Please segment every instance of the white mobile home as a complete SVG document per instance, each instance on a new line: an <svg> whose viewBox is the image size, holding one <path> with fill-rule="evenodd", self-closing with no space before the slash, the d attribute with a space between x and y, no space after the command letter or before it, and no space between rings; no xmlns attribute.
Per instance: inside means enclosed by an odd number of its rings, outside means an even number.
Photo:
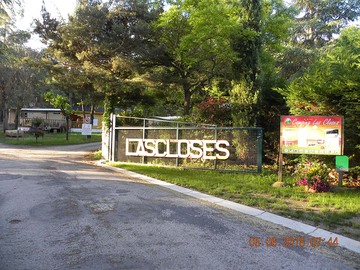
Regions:
<svg viewBox="0 0 360 270"><path fill-rule="evenodd" d="M32 119L37 118L39 118L43 120L43 124L45 128L52 129L59 129L66 126L66 120L60 109L48 108L23 108L22 110L21 108L20 119L20 126L26 127L31 126Z"/></svg>

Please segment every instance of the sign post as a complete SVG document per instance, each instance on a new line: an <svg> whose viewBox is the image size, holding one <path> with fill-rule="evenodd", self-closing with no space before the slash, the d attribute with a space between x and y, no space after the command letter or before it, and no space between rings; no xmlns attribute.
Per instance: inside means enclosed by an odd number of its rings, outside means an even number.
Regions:
<svg viewBox="0 0 360 270"><path fill-rule="evenodd" d="M279 159L278 163L279 161L278 170L278 182L282 182L283 166L283 156L281 144L280 143L279 150Z"/></svg>

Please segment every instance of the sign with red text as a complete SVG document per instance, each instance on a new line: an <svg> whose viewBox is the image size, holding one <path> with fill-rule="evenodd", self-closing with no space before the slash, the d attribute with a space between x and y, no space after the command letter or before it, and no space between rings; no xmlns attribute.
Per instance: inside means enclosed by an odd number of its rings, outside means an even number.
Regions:
<svg viewBox="0 0 360 270"><path fill-rule="evenodd" d="M280 140L282 152L284 154L304 154L327 155L342 155L342 150L343 140L342 136L343 132L343 118L340 116L281 116L280 133Z"/></svg>

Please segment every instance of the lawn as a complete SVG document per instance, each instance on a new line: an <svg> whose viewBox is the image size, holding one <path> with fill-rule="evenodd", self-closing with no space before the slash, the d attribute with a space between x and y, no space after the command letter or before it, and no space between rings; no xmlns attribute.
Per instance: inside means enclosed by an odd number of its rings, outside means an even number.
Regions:
<svg viewBox="0 0 360 270"><path fill-rule="evenodd" d="M40 146L49 146L64 145L77 144L93 142L101 142L101 133L95 133L91 135L91 138L86 138L88 137L80 134L82 133L69 133L69 139L67 142L65 133L45 133L44 136L40 136L36 141L36 137L32 134L27 134L23 137L15 138L17 137L5 137L3 132L0 132L0 142L13 145L17 145Z"/></svg>
<svg viewBox="0 0 360 270"><path fill-rule="evenodd" d="M360 191L358 188L338 187L333 187L330 192L320 193L310 193L305 191L304 187L295 185L296 180L289 176L284 176L285 186L280 188L272 187L272 184L277 181L277 173L269 170L261 174L239 173L224 173L212 171L186 170L178 168L172 168L130 164L112 163L111 165L152 177L181 186L250 206L297 220L300 220L308 224L320 227L347 236L356 240L360 240Z"/></svg>

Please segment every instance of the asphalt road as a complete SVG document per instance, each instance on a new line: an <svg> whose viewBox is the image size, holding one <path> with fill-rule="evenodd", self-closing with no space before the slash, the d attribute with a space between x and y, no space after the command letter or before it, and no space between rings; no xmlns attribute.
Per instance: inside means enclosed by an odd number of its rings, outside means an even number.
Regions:
<svg viewBox="0 0 360 270"><path fill-rule="evenodd" d="M360 261L358 254L339 247L328 247L324 242L318 247L310 247L309 237L279 226L223 208L217 207L187 196L93 164L84 158L88 150L96 149L98 145L40 148L30 148L0 145L0 270L27 269L152 269L334 269L359 269ZM305 242L304 246L284 247L286 237L301 238Z"/></svg>

